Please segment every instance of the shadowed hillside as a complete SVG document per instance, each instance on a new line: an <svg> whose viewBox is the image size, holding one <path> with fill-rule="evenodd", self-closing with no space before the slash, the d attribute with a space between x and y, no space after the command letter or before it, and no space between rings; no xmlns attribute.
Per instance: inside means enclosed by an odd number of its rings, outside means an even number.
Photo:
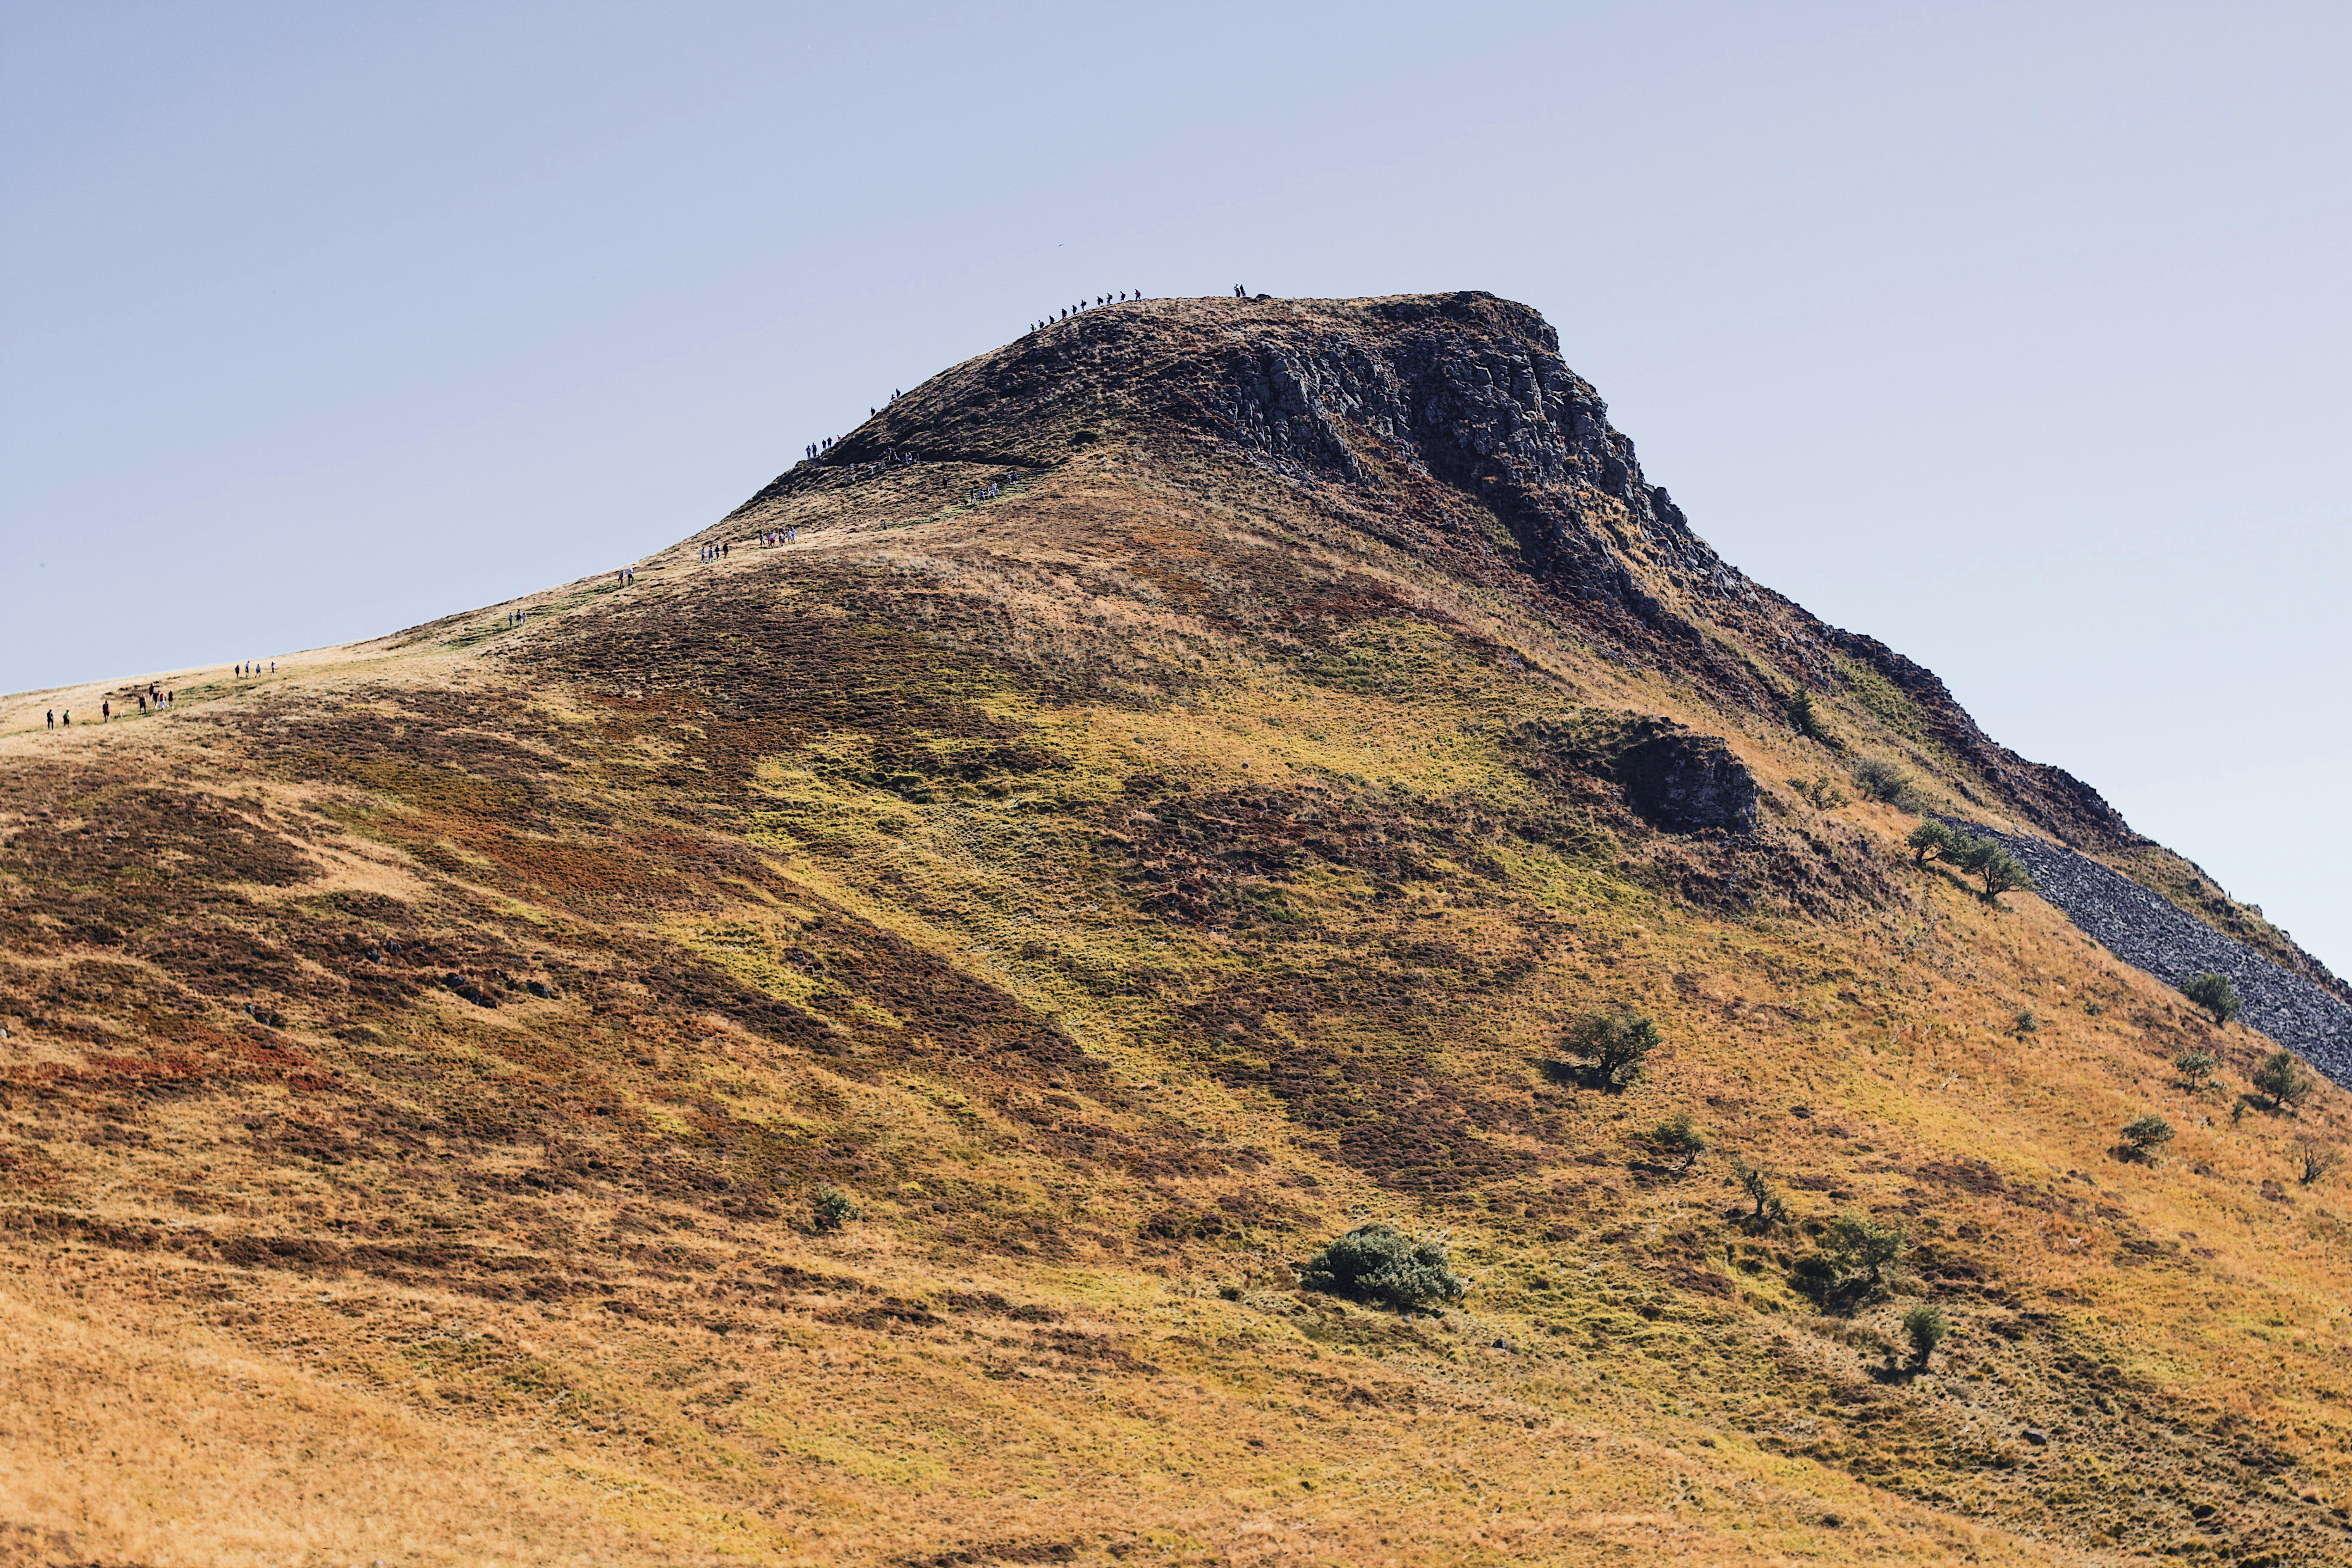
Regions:
<svg viewBox="0 0 2352 1568"><path fill-rule="evenodd" d="M2352 1548L2347 1437L2343 1090L2280 1093L2270 1042L2114 958L2048 905L1905 847L1931 816L2070 845L2337 996L2326 971L2064 773L2000 748L1923 668L1754 584L1703 543L1528 309L1467 294L1364 301L1176 300L1108 305L946 372L620 585L611 577L282 664L275 678L180 675L172 710L47 732L38 713L132 687L12 700L0 728L0 1160L8 1357L0 1560L36 1562L1294 1563L2342 1561ZM1467 1291L1412 1305L1306 1288L1322 1245L1365 1220L1445 1241ZM1631 1009L1657 1029L1648 1060L1612 1080L1593 1052ZM1951 1332L1921 1361L1904 1322L1931 1306Z"/></svg>

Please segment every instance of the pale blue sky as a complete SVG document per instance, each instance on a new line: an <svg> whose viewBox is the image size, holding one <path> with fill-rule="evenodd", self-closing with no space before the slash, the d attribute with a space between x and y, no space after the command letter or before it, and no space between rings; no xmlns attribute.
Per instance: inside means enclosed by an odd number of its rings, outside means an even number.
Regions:
<svg viewBox="0 0 2352 1568"><path fill-rule="evenodd" d="M2352 428L2352 7L2238 5L1037 7L77 5L0 4L0 689L288 651L370 635L612 565L704 525L864 409L1084 292L1358 294L1483 287L1539 307L1703 535L1765 583L1934 667L1998 738L2074 771L2339 966L2352 966L2352 710L2346 431Z"/></svg>

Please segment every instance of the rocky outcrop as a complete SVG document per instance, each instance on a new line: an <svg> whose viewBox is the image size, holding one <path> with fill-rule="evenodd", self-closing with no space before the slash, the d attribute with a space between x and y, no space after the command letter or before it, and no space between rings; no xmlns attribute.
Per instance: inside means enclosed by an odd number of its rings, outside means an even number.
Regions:
<svg viewBox="0 0 2352 1568"><path fill-rule="evenodd" d="M1177 300L1121 302L1050 325L947 372L893 402L820 457L778 477L747 508L887 460L1050 467L1109 437L1210 437L1287 479L1384 492L1384 477L1413 476L1453 497L1411 521L1440 533L1465 500L1505 522L1526 565L1558 594L1605 602L1649 626L1687 632L1692 622L1676 603L1687 597L1767 607L1765 596L1697 537L1666 491L1645 481L1630 439L1612 426L1601 395L1560 359L1557 335L1534 310L1480 291L1360 300Z"/></svg>
<svg viewBox="0 0 2352 1568"><path fill-rule="evenodd" d="M1679 595L1759 603L1755 588L1696 534L1665 489L1644 479L1631 440L1610 425L1605 402L1560 359L1556 331L1528 308L1475 291L1454 295L1362 301L1365 331L1337 322L1235 345L1198 400L1203 414L1283 470L1305 477L1365 483L1375 455L1468 495L1507 524L1531 568L1559 592L1614 600L1652 624L1675 618L1667 600Z"/></svg>
<svg viewBox="0 0 2352 1568"><path fill-rule="evenodd" d="M2192 974L2210 971L2227 975L2243 1001L2243 1021L2296 1052L2340 1086L2352 1087L2352 1007L2326 989L2231 939L2097 861L2040 839L1962 823L1970 833L2002 844L2032 872L2039 893L2121 960L2176 987Z"/></svg>
<svg viewBox="0 0 2352 1568"><path fill-rule="evenodd" d="M1721 738L1674 730L1639 740L1618 757L1615 767L1629 806L1647 822L1667 832L1724 831L1745 834L1754 827L1759 795L1753 776Z"/></svg>

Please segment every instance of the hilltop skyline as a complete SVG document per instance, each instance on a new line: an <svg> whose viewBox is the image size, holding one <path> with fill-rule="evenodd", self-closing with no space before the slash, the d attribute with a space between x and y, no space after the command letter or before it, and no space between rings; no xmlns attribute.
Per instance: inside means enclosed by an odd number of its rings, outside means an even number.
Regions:
<svg viewBox="0 0 2352 1568"><path fill-rule="evenodd" d="M816 17L720 5L667 14L508 5L381 12L16 9L2 22L10 247L0 564L18 599L0 626L0 686L15 690L330 646L629 561L717 513L809 440L847 429L890 390L1006 340L1050 308L1109 289L1329 297L1483 288L1542 309L1706 539L1829 619L1911 652L2011 744L2077 772L2336 963L2352 968L2352 826L2273 807L2352 767L2351 642L2336 604L2352 569L2336 433L2347 424L2347 101L2332 81L2350 23L2328 7L2236 12L2017 5L1895 13L1857 5L1464 9L1433 31L1419 10L1359 6L1339 28L1309 14Z"/></svg>

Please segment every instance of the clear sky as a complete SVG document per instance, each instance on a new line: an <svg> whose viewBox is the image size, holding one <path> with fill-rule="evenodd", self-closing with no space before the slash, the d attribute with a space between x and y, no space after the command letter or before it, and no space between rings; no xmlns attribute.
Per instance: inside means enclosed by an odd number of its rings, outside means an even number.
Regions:
<svg viewBox="0 0 2352 1568"><path fill-rule="evenodd" d="M1761 580L1935 668L1997 738L2074 772L2340 968L2352 967L2352 6L2137 4L809 7L722 4L89 5L0 0L0 689L21 689L343 642L609 567L703 526L880 399L1093 293L1358 295L1481 287L1538 306L1704 536Z"/></svg>

